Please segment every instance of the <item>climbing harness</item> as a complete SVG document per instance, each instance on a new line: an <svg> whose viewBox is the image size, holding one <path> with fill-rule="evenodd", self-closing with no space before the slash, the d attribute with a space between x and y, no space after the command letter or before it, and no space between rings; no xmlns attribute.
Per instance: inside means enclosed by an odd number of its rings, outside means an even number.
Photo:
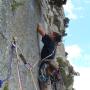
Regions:
<svg viewBox="0 0 90 90"><path fill-rule="evenodd" d="M27 63L26 59L24 57L22 53L19 54L19 56L21 59L23 61L24 65L30 72L32 77L33 83L34 84L35 88L37 90L36 84L35 83L34 77L33 77L32 70L38 64L38 62L35 63L33 66L30 63ZM49 80L49 77L47 76L47 73L44 73L46 70L45 70L47 67L48 64L46 63L46 64L44 64L44 66L42 65L43 67L42 68L44 69L41 72L40 71L38 71L39 72L39 79L40 81L43 81L44 84L46 82ZM54 49L52 53L43 59L39 62L40 63L40 66L43 62L48 62L48 60L46 60L47 58L50 57L51 55L53 55L54 52L56 51ZM39 69L40 70L40 68ZM43 71L44 70L44 71Z"/></svg>
<svg viewBox="0 0 90 90"><path fill-rule="evenodd" d="M46 62L42 62L39 67L39 72L38 70L39 76L39 78L38 78L41 82L46 83L47 83L47 82L49 78L47 74L46 70L48 66L48 63Z"/></svg>
<svg viewBox="0 0 90 90"><path fill-rule="evenodd" d="M54 54L55 50L55 48L52 53L43 59L39 61L39 71L38 69L39 74L39 78L38 78L40 81L45 83L46 82L50 79L49 78L46 72L46 68L48 67L48 63L46 62L48 62L47 58L48 58ZM38 63L37 61L33 66L33 69ZM42 62L43 64L41 67Z"/></svg>
<svg viewBox="0 0 90 90"><path fill-rule="evenodd" d="M47 68L49 64L47 63L49 62L44 62L40 68L39 71L39 77L38 78L40 82L48 85L48 81L50 85L51 83L51 88L52 86L53 90L57 90L57 86L60 82L60 85L64 85L63 79L60 71L59 72L55 70L52 72L51 72L50 76L47 72ZM58 77L58 74L60 78L56 78Z"/></svg>
<svg viewBox="0 0 90 90"><path fill-rule="evenodd" d="M48 61L49 62L47 59L49 57L53 54L55 50L53 52L42 60L41 59L40 65L42 66L39 66L39 77L38 78L41 83L48 83L49 79L51 82L51 86L52 86L54 90L57 90L57 84L60 83L62 85L64 85L63 79L61 73L59 69L59 72L55 71L53 71L51 75L48 76L47 72L46 71L46 70L49 65ZM60 75L60 79L57 78L57 75Z"/></svg>

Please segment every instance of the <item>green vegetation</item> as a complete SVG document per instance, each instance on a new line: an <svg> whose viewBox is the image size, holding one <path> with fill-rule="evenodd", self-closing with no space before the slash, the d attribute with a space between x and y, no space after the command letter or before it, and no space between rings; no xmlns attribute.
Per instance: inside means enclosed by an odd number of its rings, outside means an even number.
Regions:
<svg viewBox="0 0 90 90"><path fill-rule="evenodd" d="M9 82L5 83L5 85L3 89L4 90L9 90L8 83Z"/></svg>
<svg viewBox="0 0 90 90"><path fill-rule="evenodd" d="M59 58L58 56L57 61L59 64L59 66L65 68L67 65L60 56Z"/></svg>
<svg viewBox="0 0 90 90"><path fill-rule="evenodd" d="M74 80L73 76L69 74L70 75L66 75L65 68L67 67L68 68L69 67L67 62L63 61L63 60L60 56L59 58L58 56L57 61L59 64L60 70L64 83L65 87L67 88L71 85L73 84Z"/></svg>
<svg viewBox="0 0 90 90"><path fill-rule="evenodd" d="M15 0L13 0L12 5L11 3L11 8L13 12L20 6L24 5L24 2L18 2Z"/></svg>

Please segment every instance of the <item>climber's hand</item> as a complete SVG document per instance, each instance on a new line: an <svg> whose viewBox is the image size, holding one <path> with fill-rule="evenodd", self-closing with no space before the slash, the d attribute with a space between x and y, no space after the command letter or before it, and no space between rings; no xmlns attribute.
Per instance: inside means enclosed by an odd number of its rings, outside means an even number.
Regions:
<svg viewBox="0 0 90 90"><path fill-rule="evenodd" d="M37 32L39 32L42 37L44 37L46 33L45 34L45 30L40 23L37 25Z"/></svg>

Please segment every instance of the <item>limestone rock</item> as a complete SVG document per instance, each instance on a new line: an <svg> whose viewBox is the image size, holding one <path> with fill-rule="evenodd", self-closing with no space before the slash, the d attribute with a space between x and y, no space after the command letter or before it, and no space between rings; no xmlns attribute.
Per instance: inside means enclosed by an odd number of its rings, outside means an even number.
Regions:
<svg viewBox="0 0 90 90"><path fill-rule="evenodd" d="M41 22L45 28L47 33L54 31L55 31L61 34L63 39L63 32L65 32L65 28L64 21L65 18L63 6L58 7L55 5L50 5L49 0L0 0L0 79L5 78L7 75L8 71L7 61L9 61L9 55L10 57L9 51L12 39L12 37L16 37L17 39L17 40L16 44L19 46L20 50L18 50L18 54L22 52L25 57L25 58L27 61L29 63L33 65L40 60L40 48L42 48L41 41L40 43L40 38L37 33L36 30L38 21L39 22ZM20 77L22 84L23 90L36 90L30 73L24 66L23 62L20 59L19 64ZM12 73L10 78L8 82L9 82L9 90L19 90L20 86L17 69L17 59L16 54L13 58L12 67ZM57 51L57 57L61 57L65 60L66 60L65 51L63 41L58 48ZM38 67L37 63L35 67L32 71L34 77L37 90L39 90L38 83ZM58 87L58 90L66 90L65 86L60 84L56 87ZM4 85L1 89L0 90L3 90Z"/></svg>

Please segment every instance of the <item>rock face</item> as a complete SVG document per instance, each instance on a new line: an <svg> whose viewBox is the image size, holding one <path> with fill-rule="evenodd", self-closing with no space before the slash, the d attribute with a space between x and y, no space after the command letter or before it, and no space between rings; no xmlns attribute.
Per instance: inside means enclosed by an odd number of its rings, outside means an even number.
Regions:
<svg viewBox="0 0 90 90"><path fill-rule="evenodd" d="M2 2L0 4L1 5L0 10L0 72L5 65L4 71L5 69L5 73L3 70L1 77L0 78L2 79L6 78L7 74L7 61L9 57L9 54L8 54L10 47L12 39L13 36L17 38L17 44L21 50L21 51L25 57L27 61L33 65L38 61L40 60L39 53L38 36L36 30L37 23L40 22L40 9L38 1L34 0L16 0L17 3L22 3L22 5L15 5L13 1L16 1L14 0L2 0ZM35 86L34 85L30 74L25 68L21 60L19 63L19 69L22 83L23 89L24 90L35 90ZM17 68L17 60L16 56L14 56L12 64L12 72L10 80L8 81L9 83L9 90L19 90L19 82ZM37 77L37 64L34 69L32 71L34 76L35 82L37 86L37 90L38 90ZM13 9L13 12L12 9L14 7L17 7ZM11 7L12 4L13 7ZM4 90L2 89L0 89L0 90Z"/></svg>
<svg viewBox="0 0 90 90"><path fill-rule="evenodd" d="M9 52L11 43L13 37L16 37L16 45L21 49L16 51L19 53L23 53L24 56L28 63L32 63L30 64L33 65L40 60L40 48L42 48L42 46L40 40L36 31L38 21L39 22L41 22L45 28L47 33L49 33L53 31L55 31L61 34L63 39L63 35L65 32L64 20L65 18L64 11L62 5L59 7L58 7L55 5L50 5L49 2L51 0L0 0L0 79L3 79L7 77L8 69L8 65L10 54ZM39 90L37 78L38 71L38 67L36 63L35 69L34 67L32 70L35 84L34 82L33 84L32 76L30 72L28 71L27 70L22 62L19 57L18 68L17 67L17 57L15 52L12 63L12 70L10 79L7 81L9 84L9 90L20 90L20 86L19 79L21 82L22 90ZM65 55L65 51L63 41L58 48L57 51L57 57L61 57L65 60L66 59ZM64 87L59 85L58 88L58 90L65 90L65 88ZM0 90L3 90L4 86L4 84L1 89L0 87ZM19 68L19 74L18 72L17 68L18 70ZM18 73L19 75L21 77L18 77ZM52 89L47 89L50 90ZM67 89L70 90L72 89ZM36 89L35 87L36 85ZM60 88L61 87L63 88Z"/></svg>

